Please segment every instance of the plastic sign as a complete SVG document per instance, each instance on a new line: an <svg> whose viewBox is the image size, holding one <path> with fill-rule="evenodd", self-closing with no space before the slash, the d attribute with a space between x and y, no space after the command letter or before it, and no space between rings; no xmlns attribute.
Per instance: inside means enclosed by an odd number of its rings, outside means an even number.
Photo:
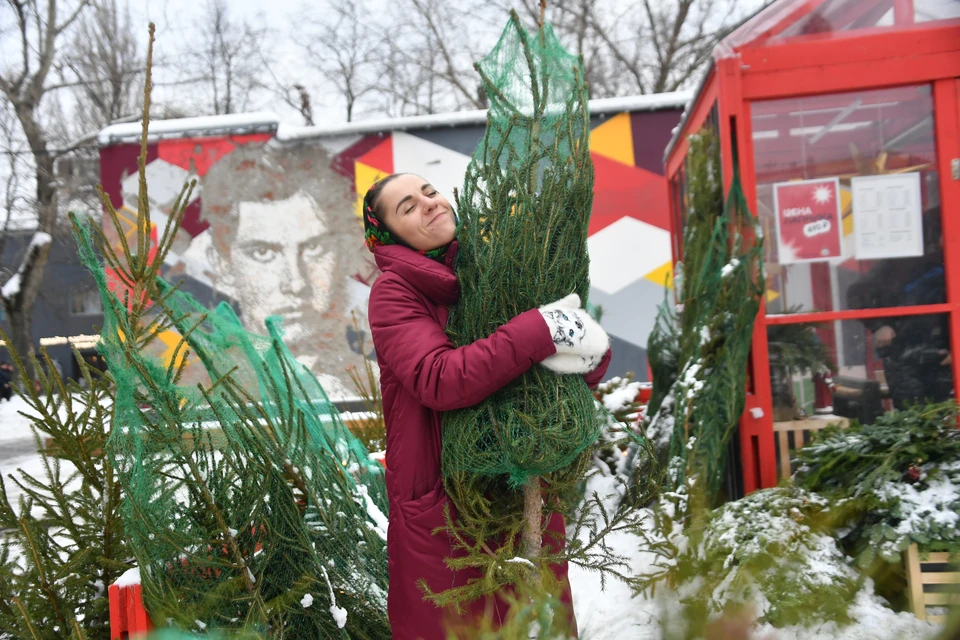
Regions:
<svg viewBox="0 0 960 640"><path fill-rule="evenodd" d="M778 247L778 264L785 264L824 261L842 257L842 234L839 181L836 177L779 183L773 185Z"/></svg>
<svg viewBox="0 0 960 640"><path fill-rule="evenodd" d="M887 259L922 256L924 251L920 175L917 171L909 173L854 177L851 181L856 256L858 260Z"/></svg>

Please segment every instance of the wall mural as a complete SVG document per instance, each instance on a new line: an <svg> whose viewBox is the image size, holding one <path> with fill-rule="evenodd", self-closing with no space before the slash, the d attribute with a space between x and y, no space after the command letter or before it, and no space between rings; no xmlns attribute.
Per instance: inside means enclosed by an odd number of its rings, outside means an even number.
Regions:
<svg viewBox="0 0 960 640"><path fill-rule="evenodd" d="M361 336L366 334L366 300L378 270L363 244L359 215L361 195L379 178L395 171L420 173L450 197L461 184L468 161L484 130L482 126L468 125L362 135L336 135L281 142L269 133L161 139L148 145L147 172L155 241L185 181L199 179L164 273L209 306L224 300L235 306L247 330L262 332L266 316L283 316L286 343L297 358L317 374L331 397L355 396L347 369L361 364L360 343L353 318L358 320ZM591 301L603 307L603 325L628 355L615 369L632 370L645 379L645 344L670 277L667 189L662 173L662 155L672 129L680 120L678 109L594 117L590 143L596 170L595 201L590 225ZM138 144L124 143L101 147L101 176L104 187L121 214L124 230L131 238L135 233ZM177 336L159 336L172 358Z"/></svg>

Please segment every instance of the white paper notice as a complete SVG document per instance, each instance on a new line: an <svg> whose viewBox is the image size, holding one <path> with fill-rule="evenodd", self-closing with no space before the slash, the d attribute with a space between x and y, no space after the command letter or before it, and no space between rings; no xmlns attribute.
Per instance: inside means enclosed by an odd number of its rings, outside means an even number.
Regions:
<svg viewBox="0 0 960 640"><path fill-rule="evenodd" d="M853 177L851 183L856 259L861 260L903 258L923 255L923 239L920 176L918 172L900 174Z"/></svg>

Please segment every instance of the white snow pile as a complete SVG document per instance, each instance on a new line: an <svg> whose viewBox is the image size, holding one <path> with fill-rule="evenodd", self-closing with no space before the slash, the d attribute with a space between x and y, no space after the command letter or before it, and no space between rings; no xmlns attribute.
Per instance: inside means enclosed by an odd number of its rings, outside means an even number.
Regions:
<svg viewBox="0 0 960 640"><path fill-rule="evenodd" d="M129 569L119 577L117 579L113 584L122 588L141 584L141 576L139 567L134 567Z"/></svg>

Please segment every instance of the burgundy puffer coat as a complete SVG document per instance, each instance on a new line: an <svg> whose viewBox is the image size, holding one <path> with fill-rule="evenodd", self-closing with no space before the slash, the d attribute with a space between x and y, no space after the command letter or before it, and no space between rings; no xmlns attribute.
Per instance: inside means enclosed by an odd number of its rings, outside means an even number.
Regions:
<svg viewBox="0 0 960 640"><path fill-rule="evenodd" d="M433 529L444 526L444 507L449 502L441 481L441 412L475 405L556 351L548 327L537 309L522 313L488 337L455 349L444 331L448 310L459 299L459 284L451 267L457 249L454 242L443 265L402 246L380 246L375 249L375 260L383 273L374 284L370 295L368 316L379 363L384 414L387 426L386 479L389 502L388 554L390 579L388 609L394 640L447 640L443 622L451 614L426 601L416 583L423 578L434 592L458 586L479 575L477 570L453 572L443 561L454 553L450 538L444 531L432 536ZM502 621L507 609L498 598L474 603L467 615L490 615L495 623ZM598 369L584 377L591 387L600 382L609 362L609 351ZM566 564L553 567L564 586L572 620ZM564 534L564 519L557 513L548 524L551 531Z"/></svg>

